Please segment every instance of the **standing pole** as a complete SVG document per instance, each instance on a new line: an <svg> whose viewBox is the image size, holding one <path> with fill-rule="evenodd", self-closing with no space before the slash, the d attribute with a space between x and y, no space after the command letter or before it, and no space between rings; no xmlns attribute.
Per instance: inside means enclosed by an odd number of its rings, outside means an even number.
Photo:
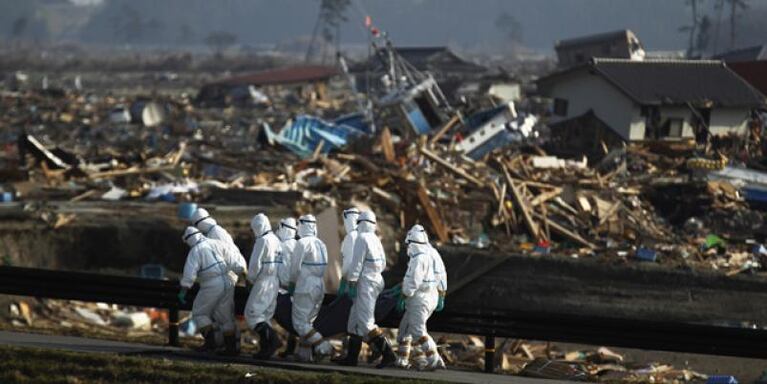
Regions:
<svg viewBox="0 0 767 384"><path fill-rule="evenodd" d="M492 335L485 335L485 373L494 373L495 361L495 337Z"/></svg>
<svg viewBox="0 0 767 384"><path fill-rule="evenodd" d="M179 346L179 310L177 307L169 308L169 311L168 343L171 346Z"/></svg>

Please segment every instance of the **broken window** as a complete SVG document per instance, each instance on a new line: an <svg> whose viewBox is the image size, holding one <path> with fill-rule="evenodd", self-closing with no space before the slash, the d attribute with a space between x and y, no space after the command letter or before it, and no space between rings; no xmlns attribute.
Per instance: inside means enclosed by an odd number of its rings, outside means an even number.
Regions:
<svg viewBox="0 0 767 384"><path fill-rule="evenodd" d="M668 137L672 137L677 138L682 136L682 132L684 121L682 118L668 118L661 127L660 132L660 138Z"/></svg>

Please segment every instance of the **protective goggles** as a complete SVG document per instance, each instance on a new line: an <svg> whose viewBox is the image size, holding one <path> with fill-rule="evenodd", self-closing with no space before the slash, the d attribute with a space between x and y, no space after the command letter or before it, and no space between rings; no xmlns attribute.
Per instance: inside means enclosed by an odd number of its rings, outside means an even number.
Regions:
<svg viewBox="0 0 767 384"><path fill-rule="evenodd" d="M206 216L202 218L201 218L194 222L194 226L198 225L201 222L210 218L212 217L210 216Z"/></svg>
<svg viewBox="0 0 767 384"><path fill-rule="evenodd" d="M185 241L191 237L198 234L203 234L199 231L195 231L195 232L190 233L184 236L184 238L183 238Z"/></svg>
<svg viewBox="0 0 767 384"><path fill-rule="evenodd" d="M359 210L353 208L351 209L350 209L343 211L343 217L346 218L347 218L348 215L353 215L351 214L358 215L360 214Z"/></svg>

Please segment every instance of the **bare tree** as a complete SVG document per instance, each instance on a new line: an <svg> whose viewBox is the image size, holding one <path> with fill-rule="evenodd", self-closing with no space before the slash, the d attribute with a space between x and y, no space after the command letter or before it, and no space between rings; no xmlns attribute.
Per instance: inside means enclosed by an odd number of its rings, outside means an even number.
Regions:
<svg viewBox="0 0 767 384"><path fill-rule="evenodd" d="M716 11L717 17L715 28L713 46L713 51L712 49L713 54L718 54L718 45L719 41L723 10L724 10L724 4L725 0L716 0L714 4L714 10Z"/></svg>
<svg viewBox="0 0 767 384"><path fill-rule="evenodd" d="M712 24L711 20L708 15L704 15L701 19L699 23L698 30L696 38L695 47L697 53L701 54L708 51L709 46L711 38L711 33L710 33Z"/></svg>
<svg viewBox="0 0 767 384"><path fill-rule="evenodd" d="M685 0L685 4L691 8L691 23L690 25L679 27L679 32L688 32L688 43L687 56L689 57L694 54L695 44L695 38L697 31L700 19L699 18L698 11L699 7L704 0Z"/></svg>
<svg viewBox="0 0 767 384"><path fill-rule="evenodd" d="M214 52L217 57L222 56L223 51L235 44L238 38L233 34L225 31L214 31L209 34L204 40L205 44L207 44Z"/></svg>
<svg viewBox="0 0 767 384"><path fill-rule="evenodd" d="M738 12L743 11L749 8L748 0L726 0L730 6L730 49L733 49L735 47L736 35L736 28L737 20L739 17Z"/></svg>

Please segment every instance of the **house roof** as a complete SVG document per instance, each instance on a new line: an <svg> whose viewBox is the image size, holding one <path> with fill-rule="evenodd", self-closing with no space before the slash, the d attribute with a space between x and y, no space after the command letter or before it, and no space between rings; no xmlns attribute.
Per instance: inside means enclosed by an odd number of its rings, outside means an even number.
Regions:
<svg viewBox="0 0 767 384"><path fill-rule="evenodd" d="M758 61L740 62L729 63L728 66L735 72L763 94L767 96L767 60Z"/></svg>
<svg viewBox="0 0 767 384"><path fill-rule="evenodd" d="M617 40L625 40L630 33L633 33L629 30L624 29L614 31L596 34L558 41L555 46L557 48L567 48L584 45L598 44L605 42L611 42Z"/></svg>
<svg viewBox="0 0 767 384"><path fill-rule="evenodd" d="M634 61L626 59L594 58L589 63L550 75L537 81L544 94L547 88L568 76L577 73L590 73L601 77L639 104L644 105L680 105L689 103L697 105L710 104L721 106L739 106L756 107L765 105L765 96L758 91L720 61L702 60L656 60Z"/></svg>
<svg viewBox="0 0 767 384"><path fill-rule="evenodd" d="M231 86L242 85L253 85L257 86L298 83L305 83L326 80L340 74L339 70L334 67L315 65L309 65L305 66L301 66L280 68L267 70L245 75L232 77L215 82L216 85L227 85Z"/></svg>
<svg viewBox="0 0 767 384"><path fill-rule="evenodd" d="M449 48L445 46L419 46L414 47L394 47L397 54L420 71L432 71L481 72L487 69L484 67L465 60L457 55ZM363 71L367 69L374 70L379 70L383 65L379 57L375 56L369 60L352 66L352 71Z"/></svg>
<svg viewBox="0 0 767 384"><path fill-rule="evenodd" d="M739 49L726 52L712 57L715 59L724 61L728 63L737 62L742 62L763 60L767 60L767 45L759 45L755 46Z"/></svg>

